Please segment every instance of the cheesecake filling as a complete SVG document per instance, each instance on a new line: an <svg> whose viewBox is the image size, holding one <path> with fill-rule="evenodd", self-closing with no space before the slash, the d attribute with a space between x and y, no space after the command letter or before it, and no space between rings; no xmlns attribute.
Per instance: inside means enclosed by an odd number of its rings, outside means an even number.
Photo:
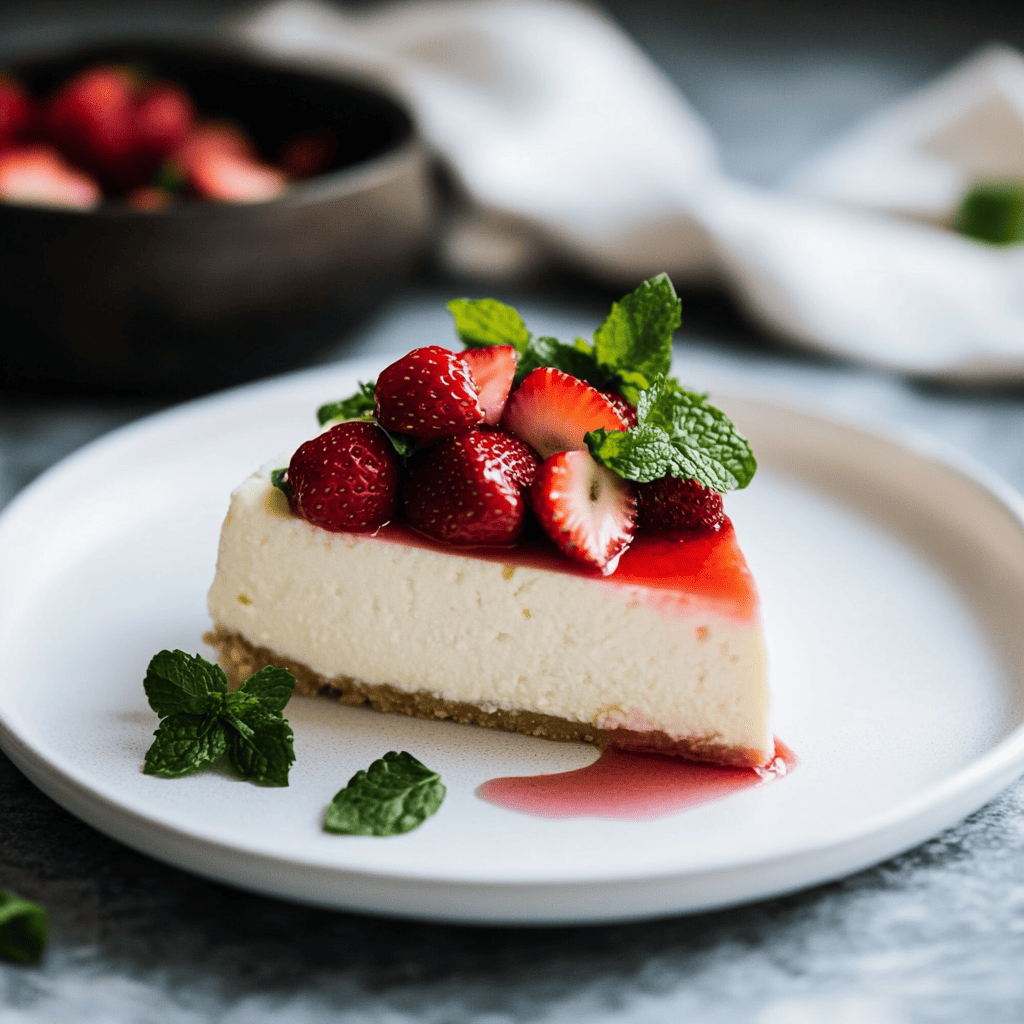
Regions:
<svg viewBox="0 0 1024 1024"><path fill-rule="evenodd" d="M756 602L742 614L724 613L714 600L666 602L664 588L648 589L632 579L620 582L502 561L366 535L325 532L293 515L266 472L258 472L236 489L222 530L216 576L208 600L223 651L264 651L255 660L296 663L311 673L307 693L334 689L351 696L357 684L366 703L379 707L387 695L409 695L404 712L470 720L443 709L474 707L486 719L478 722L547 736L552 729L523 729L512 721L517 714L576 724L582 728L552 738L589 739L637 748L719 751L712 759L735 763L767 763L775 751L768 725L768 688L760 616ZM432 711L422 701L438 701Z"/></svg>

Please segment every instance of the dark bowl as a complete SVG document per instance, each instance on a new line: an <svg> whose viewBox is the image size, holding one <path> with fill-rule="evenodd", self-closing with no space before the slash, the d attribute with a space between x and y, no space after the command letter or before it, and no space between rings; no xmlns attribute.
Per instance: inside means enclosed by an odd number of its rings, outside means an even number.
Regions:
<svg viewBox="0 0 1024 1024"><path fill-rule="evenodd" d="M17 63L10 68L38 95L44 95L78 69L99 62L135 62L187 86L203 115L230 118L247 128L264 158L272 158L287 139L303 130L332 129L341 140L332 165L324 174L291 185L281 198L245 205L187 201L153 212L137 211L112 201L88 212L0 204L0 388L161 394L190 393L229 385L301 364L372 312L407 276L430 242L432 207L427 155L406 109L382 89L362 81L297 69L242 50L189 42L111 43Z"/></svg>

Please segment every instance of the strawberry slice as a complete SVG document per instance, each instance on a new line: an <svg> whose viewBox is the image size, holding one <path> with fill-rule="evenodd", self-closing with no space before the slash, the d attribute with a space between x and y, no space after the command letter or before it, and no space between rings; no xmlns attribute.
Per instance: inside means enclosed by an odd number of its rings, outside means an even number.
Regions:
<svg viewBox="0 0 1024 1024"><path fill-rule="evenodd" d="M692 479L686 480L668 476L650 482L636 484L638 521L642 529L662 533L677 533L718 530L724 521L725 516L721 494Z"/></svg>
<svg viewBox="0 0 1024 1024"><path fill-rule="evenodd" d="M509 345L469 349L457 354L468 366L479 393L479 400L484 412L484 423L495 427L501 419L514 379L518 358L515 348Z"/></svg>
<svg viewBox="0 0 1024 1024"><path fill-rule="evenodd" d="M602 391L601 393L611 404L628 428L636 427L638 420L636 408L629 403L624 396L616 392L608 391Z"/></svg>
<svg viewBox="0 0 1024 1024"><path fill-rule="evenodd" d="M538 467L535 457L521 441L499 431L470 430L442 441L432 447L407 481L404 492L406 519L414 528L435 539L454 545L497 545L513 543L521 532L528 504L524 493Z"/></svg>
<svg viewBox="0 0 1024 1024"><path fill-rule="evenodd" d="M294 511L312 524L333 532L369 532L377 529L393 517L397 504L400 468L400 461L390 441L375 424L364 421L348 421L337 425L300 446L293 455L288 468L287 477Z"/></svg>
<svg viewBox="0 0 1024 1024"><path fill-rule="evenodd" d="M56 151L49 147L40 145L10 149L0 154L0 200L19 204L52 206L75 209L89 209L98 204L102 196L98 184L91 177L66 163Z"/></svg>
<svg viewBox="0 0 1024 1024"><path fill-rule="evenodd" d="M381 372L376 383L376 416L379 423L387 429L424 439L430 439L453 436L482 422L484 414L468 364L449 350L436 346L427 346L413 350Z"/></svg>
<svg viewBox="0 0 1024 1024"><path fill-rule="evenodd" d="M553 454L541 466L530 489L532 507L543 529L564 554L607 575L613 573L623 552L629 547L635 533L636 499L632 485L595 461L587 451L572 450Z"/></svg>
<svg viewBox="0 0 1024 1024"><path fill-rule="evenodd" d="M283 173L265 164L226 153L208 153L194 165L189 178L191 185L200 196L223 202L245 203L262 202L272 199L282 192L286 186L286 179Z"/></svg>
<svg viewBox="0 0 1024 1024"><path fill-rule="evenodd" d="M627 424L607 397L583 381L558 369L543 367L529 373L508 400L501 422L502 427L531 446L545 460L555 453L585 448L584 436L588 432L601 428L611 431L627 429Z"/></svg>

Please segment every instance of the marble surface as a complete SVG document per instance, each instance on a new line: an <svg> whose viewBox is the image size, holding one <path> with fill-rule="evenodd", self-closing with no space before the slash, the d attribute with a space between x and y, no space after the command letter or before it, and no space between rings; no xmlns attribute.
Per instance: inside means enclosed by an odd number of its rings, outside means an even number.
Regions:
<svg viewBox="0 0 1024 1024"><path fill-rule="evenodd" d="M1019 781L969 819L908 853L852 877L787 897L715 913L603 927L535 929L453 927L321 911L237 891L160 864L108 839L50 802L0 754L0 884L47 905L53 917L52 941L38 968L0 963L0 1024L47 1024L53 1020L174 1024L344 1021L380 1024L502 1024L514 1022L836 1024L967 1021L1014 1022L1024 1018L1024 782ZM1022 17L999 4L865 3L850 15L796 2L723 1L715 5L624 0L608 5L684 88L721 137L726 165L738 175L767 184L833 131L995 35L1023 44ZM1024 490L1024 394L941 389L791 351L755 334L717 299L692 295L678 354L684 379L729 375L772 392L809 396L859 415L872 414L921 427L959 446ZM95 437L160 407L154 403L0 394L0 506L51 464ZM357 337L341 343L324 358L398 351L450 337L441 301L464 288L425 282L401 297ZM539 331L565 335L596 324L608 302L584 289L559 289L512 296ZM0 0L1 49L75 30L70 4L49 0L40 13ZM156 23L197 25L235 4L162 4L146 9ZM118 24L129 5L106 4L96 25Z"/></svg>

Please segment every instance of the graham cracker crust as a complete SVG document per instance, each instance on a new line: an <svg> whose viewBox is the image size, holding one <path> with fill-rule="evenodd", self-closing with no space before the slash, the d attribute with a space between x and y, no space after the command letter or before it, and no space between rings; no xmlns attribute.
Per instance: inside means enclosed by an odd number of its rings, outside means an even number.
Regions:
<svg viewBox="0 0 1024 1024"><path fill-rule="evenodd" d="M382 712L395 712L427 720L446 720L498 729L555 741L591 743L601 749L608 747L640 752L657 753L733 767L759 767L765 762L754 750L726 746L713 740L698 738L678 739L660 731L641 732L624 729L600 729L588 724L531 711L485 710L471 703L446 700L426 691L408 692L388 684L369 684L347 676L323 677L304 664L280 656L267 648L254 646L241 635L219 625L203 636L205 642L219 649L219 659L232 689L236 689L252 674L269 665L287 669L297 679L296 692L306 697L327 697L350 706L366 706Z"/></svg>

